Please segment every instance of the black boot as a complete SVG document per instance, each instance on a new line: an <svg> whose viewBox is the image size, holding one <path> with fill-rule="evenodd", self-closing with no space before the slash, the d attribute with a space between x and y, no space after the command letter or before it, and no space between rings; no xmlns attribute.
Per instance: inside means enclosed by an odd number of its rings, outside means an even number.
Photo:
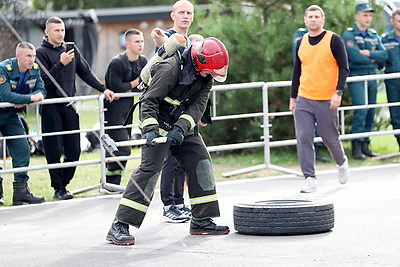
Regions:
<svg viewBox="0 0 400 267"><path fill-rule="evenodd" d="M2 179L0 182L0 206L3 206L4 204L3 194Z"/></svg>
<svg viewBox="0 0 400 267"><path fill-rule="evenodd" d="M364 160L366 159L365 155L361 152L361 143L363 142L357 141L352 141L352 157L355 159L360 160Z"/></svg>
<svg viewBox="0 0 400 267"><path fill-rule="evenodd" d="M212 219L196 219L192 218L191 220L190 227L190 234L193 235L224 235L229 233L230 231L228 226L219 226L214 223Z"/></svg>
<svg viewBox="0 0 400 267"><path fill-rule="evenodd" d="M372 152L369 148L369 143L371 142L367 141L363 141L362 143L361 141L361 152L366 156L370 157L374 157L379 156L379 154Z"/></svg>
<svg viewBox="0 0 400 267"><path fill-rule="evenodd" d="M106 240L111 242L117 245L134 245L135 241L134 237L129 233L129 225L118 221L119 220L114 220L109 231L107 235Z"/></svg>
<svg viewBox="0 0 400 267"><path fill-rule="evenodd" d="M327 158L321 155L320 151L321 149L322 148L316 145L314 146L315 148L315 155L316 161L326 163L327 163L331 161Z"/></svg>
<svg viewBox="0 0 400 267"><path fill-rule="evenodd" d="M26 181L16 181L18 182L13 182L13 191L14 189L13 198L13 205L21 205L25 203L31 204L35 204L44 202L45 200L43 196L41 196L37 197L32 194L29 189Z"/></svg>

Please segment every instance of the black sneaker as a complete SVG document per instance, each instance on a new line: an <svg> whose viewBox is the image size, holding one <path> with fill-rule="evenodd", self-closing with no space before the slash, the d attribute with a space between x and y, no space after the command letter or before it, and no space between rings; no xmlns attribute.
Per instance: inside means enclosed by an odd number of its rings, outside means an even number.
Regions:
<svg viewBox="0 0 400 267"><path fill-rule="evenodd" d="M65 200L72 199L73 197L73 195L67 190L65 189L67 188L62 188L57 190L56 190L54 195L53 198L53 199L58 200Z"/></svg>
<svg viewBox="0 0 400 267"><path fill-rule="evenodd" d="M189 220L190 220L190 216L185 215L180 212L180 211L176 206L172 205L166 212L164 209L163 215L163 219L167 222L174 223L178 223L185 222Z"/></svg>
<svg viewBox="0 0 400 267"><path fill-rule="evenodd" d="M193 235L224 235L229 233L230 231L228 226L219 226L214 223L212 219L204 219L200 220L192 218L190 225L190 234Z"/></svg>
<svg viewBox="0 0 400 267"><path fill-rule="evenodd" d="M117 245L133 245L135 244L135 240L133 236L129 234L129 225L118 221L114 221L107 235L106 240L111 242Z"/></svg>
<svg viewBox="0 0 400 267"><path fill-rule="evenodd" d="M179 208L178 208L180 212L184 215L191 217L191 209L184 205L183 207Z"/></svg>

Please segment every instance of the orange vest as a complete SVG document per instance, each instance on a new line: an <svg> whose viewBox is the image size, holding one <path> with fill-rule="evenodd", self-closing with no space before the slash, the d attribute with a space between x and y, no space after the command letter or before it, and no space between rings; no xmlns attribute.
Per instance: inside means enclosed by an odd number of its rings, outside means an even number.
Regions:
<svg viewBox="0 0 400 267"><path fill-rule="evenodd" d="M300 84L298 92L298 95L305 98L313 100L330 100L334 94L336 90L338 79L339 69L336 60L333 55L330 46L332 37L334 33L328 30L325 35L318 44L312 46L309 42L309 33L306 33L302 39L301 43L298 50L298 55L301 62L301 69Z"/></svg>

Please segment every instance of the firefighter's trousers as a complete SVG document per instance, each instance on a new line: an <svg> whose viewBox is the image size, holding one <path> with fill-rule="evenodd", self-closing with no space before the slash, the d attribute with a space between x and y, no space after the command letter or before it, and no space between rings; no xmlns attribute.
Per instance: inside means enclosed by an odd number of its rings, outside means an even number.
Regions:
<svg viewBox="0 0 400 267"><path fill-rule="evenodd" d="M143 221L153 196L156 184L166 156L169 149L185 171L187 176L187 182L192 213L192 217L198 219L212 218L220 216L215 184L210 156L200 135L192 135L186 136L181 146L172 146L170 147L166 144L159 144L155 147L143 148L141 162L140 166L135 170L130 179L120 202L116 215L116 219L139 228Z"/></svg>

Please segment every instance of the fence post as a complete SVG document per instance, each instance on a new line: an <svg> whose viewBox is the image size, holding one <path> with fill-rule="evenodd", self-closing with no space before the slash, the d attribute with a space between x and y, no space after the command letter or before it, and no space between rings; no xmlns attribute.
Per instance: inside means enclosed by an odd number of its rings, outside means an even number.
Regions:
<svg viewBox="0 0 400 267"><path fill-rule="evenodd" d="M101 184L107 183L106 182L106 162L105 160L106 156L105 149L102 143L101 136L105 135L105 128L104 130L105 125L104 104L104 96L103 94L98 98L99 116L99 122L100 126L99 131L100 153L101 167L101 181L100 179Z"/></svg>

